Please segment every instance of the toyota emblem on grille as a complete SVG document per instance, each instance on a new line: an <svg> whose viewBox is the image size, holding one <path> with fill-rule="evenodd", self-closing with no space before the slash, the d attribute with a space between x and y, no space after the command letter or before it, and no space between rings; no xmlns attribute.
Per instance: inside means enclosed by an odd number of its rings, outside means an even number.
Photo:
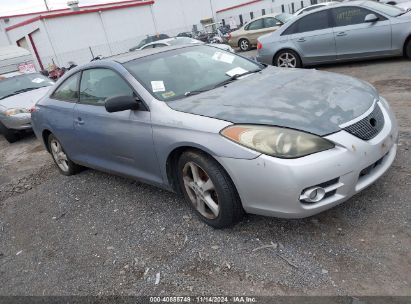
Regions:
<svg viewBox="0 0 411 304"><path fill-rule="evenodd" d="M373 127L375 127L377 124L377 122L375 118L371 118L369 121L369 124Z"/></svg>

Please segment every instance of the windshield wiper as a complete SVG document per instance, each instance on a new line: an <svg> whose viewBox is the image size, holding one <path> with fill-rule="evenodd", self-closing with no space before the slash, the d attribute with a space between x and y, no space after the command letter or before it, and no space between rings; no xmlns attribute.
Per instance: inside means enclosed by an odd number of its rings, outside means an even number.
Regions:
<svg viewBox="0 0 411 304"><path fill-rule="evenodd" d="M14 92L4 96L0 97L0 100L16 95L21 93L37 89L43 87L44 87L46 86L43 86L39 87L34 87L26 88L15 91Z"/></svg>
<svg viewBox="0 0 411 304"><path fill-rule="evenodd" d="M225 80L210 87L203 89L190 91L185 93L184 96L190 96L202 93L216 88L222 86L226 85L240 78L241 77L251 74L256 73L261 71L261 69L257 69L255 70L249 71L242 73L236 74L229 77L231 78L225 79Z"/></svg>

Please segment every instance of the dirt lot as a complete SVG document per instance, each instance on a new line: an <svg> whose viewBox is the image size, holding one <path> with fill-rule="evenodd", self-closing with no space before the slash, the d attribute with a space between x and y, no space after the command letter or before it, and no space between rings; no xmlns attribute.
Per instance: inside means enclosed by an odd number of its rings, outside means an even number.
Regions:
<svg viewBox="0 0 411 304"><path fill-rule="evenodd" d="M88 294L169 295L229 294L268 295L411 295L410 279L411 265L410 217L411 177L411 62L399 59L322 67L318 68L355 76L374 84L389 101L397 115L400 126L400 138L398 154L393 166L378 182L344 204L316 216L301 220L285 220L248 215L242 223L233 228L219 231L205 226L192 213L180 197L135 181L88 170L72 177L59 175L41 144L32 135L11 146L0 136L0 295L84 295ZM272 243L278 248L258 248ZM159 273L159 284L154 284Z"/></svg>

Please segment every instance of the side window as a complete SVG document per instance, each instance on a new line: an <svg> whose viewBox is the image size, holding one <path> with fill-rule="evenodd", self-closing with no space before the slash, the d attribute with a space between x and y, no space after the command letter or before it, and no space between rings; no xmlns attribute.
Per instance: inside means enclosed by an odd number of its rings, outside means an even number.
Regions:
<svg viewBox="0 0 411 304"><path fill-rule="evenodd" d="M359 24L364 23L365 18L368 14L372 14L372 13L378 16L380 16L379 15L366 9L365 9L358 7L342 7L338 8L332 9L333 16L336 28L337 27L351 25Z"/></svg>
<svg viewBox="0 0 411 304"><path fill-rule="evenodd" d="M264 26L265 28L274 27L278 25L276 24L280 22L275 19L276 18L270 17L268 17L263 19L264 21Z"/></svg>
<svg viewBox="0 0 411 304"><path fill-rule="evenodd" d="M141 48L143 49L148 49L156 47L153 45L155 44L149 44L151 45L147 45L143 47Z"/></svg>
<svg viewBox="0 0 411 304"><path fill-rule="evenodd" d="M286 35L290 35L296 33L298 27L298 23L300 21L298 21L296 22L295 22L288 27L281 35L281 36Z"/></svg>
<svg viewBox="0 0 411 304"><path fill-rule="evenodd" d="M113 71L109 69L101 68L84 70L82 74L80 86L80 103L95 105L104 105L106 99L110 97L119 96L131 96L135 95L133 91L123 78Z"/></svg>
<svg viewBox="0 0 411 304"><path fill-rule="evenodd" d="M168 46L165 44L161 43L157 43L153 45L154 48L158 48Z"/></svg>
<svg viewBox="0 0 411 304"><path fill-rule="evenodd" d="M263 20L264 19L259 19L257 20L252 22L244 29L249 30L258 30L263 28L264 27Z"/></svg>
<svg viewBox="0 0 411 304"><path fill-rule="evenodd" d="M328 10L324 10L316 13L312 13L303 17L300 19L295 23L297 28L295 28L295 33L300 33L312 31L325 29L330 27L329 22L328 14Z"/></svg>
<svg viewBox="0 0 411 304"><path fill-rule="evenodd" d="M63 82L54 92L51 97L52 98L65 101L69 101L73 102L77 101L78 97L78 82L80 74L81 73L76 73Z"/></svg>

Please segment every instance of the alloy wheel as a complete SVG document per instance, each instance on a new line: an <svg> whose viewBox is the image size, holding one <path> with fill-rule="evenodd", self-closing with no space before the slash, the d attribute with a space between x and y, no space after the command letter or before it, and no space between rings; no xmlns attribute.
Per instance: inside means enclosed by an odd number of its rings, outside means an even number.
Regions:
<svg viewBox="0 0 411 304"><path fill-rule="evenodd" d="M50 142L50 146L52 155L56 163L62 171L67 172L69 171L69 167L68 160L67 156L63 150L61 145L57 140L53 138Z"/></svg>
<svg viewBox="0 0 411 304"><path fill-rule="evenodd" d="M294 54L287 52L281 53L277 60L277 66L280 67L291 68L295 68L297 64L297 59Z"/></svg>
<svg viewBox="0 0 411 304"><path fill-rule="evenodd" d="M183 168L183 180L185 188L191 202L196 210L203 216L209 219L214 219L218 217L220 209L217 193L214 185L212 181L206 172L199 166L193 162L187 162Z"/></svg>
<svg viewBox="0 0 411 304"><path fill-rule="evenodd" d="M240 46L241 50L246 51L249 49L249 44L247 40L243 40L240 42Z"/></svg>

